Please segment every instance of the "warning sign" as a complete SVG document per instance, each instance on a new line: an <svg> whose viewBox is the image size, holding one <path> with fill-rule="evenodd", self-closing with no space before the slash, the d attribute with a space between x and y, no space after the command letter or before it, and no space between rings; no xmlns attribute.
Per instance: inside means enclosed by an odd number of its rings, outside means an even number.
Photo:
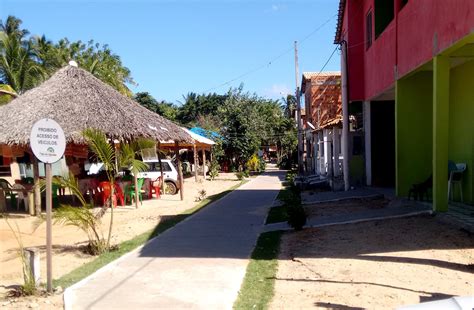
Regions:
<svg viewBox="0 0 474 310"><path fill-rule="evenodd" d="M58 123L51 119L41 119L34 124L30 135L30 145L33 152L39 161L46 163L53 163L58 161L64 154L66 143L64 133L62 129Z"/></svg>

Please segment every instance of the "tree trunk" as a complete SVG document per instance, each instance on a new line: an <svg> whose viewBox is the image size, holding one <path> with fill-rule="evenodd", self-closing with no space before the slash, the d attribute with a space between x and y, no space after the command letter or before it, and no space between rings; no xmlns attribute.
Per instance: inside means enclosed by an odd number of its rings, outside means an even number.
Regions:
<svg viewBox="0 0 474 310"><path fill-rule="evenodd" d="M183 200L184 200L184 192L183 181L183 177L181 163L179 155L179 144L176 140L175 145L175 149L178 168L178 176L180 188L179 187L180 195L180 199Z"/></svg>
<svg viewBox="0 0 474 310"><path fill-rule="evenodd" d="M205 181L206 179L206 160L205 147L202 147L202 152L203 152L202 156L203 162L203 177Z"/></svg>
<svg viewBox="0 0 474 310"><path fill-rule="evenodd" d="M197 183L198 179L198 169L199 163L197 149L196 143L194 143L193 146L194 165L194 170L195 180Z"/></svg>
<svg viewBox="0 0 474 310"><path fill-rule="evenodd" d="M34 195L35 215L40 217L41 213L41 192L39 182L39 166L38 168L39 163L35 156L33 162L34 185Z"/></svg>
<svg viewBox="0 0 474 310"><path fill-rule="evenodd" d="M161 144L159 142L158 144L158 159L160 168L161 176L161 182L160 187L163 192L164 193L165 193L164 182L164 177L163 166L162 164L160 148ZM157 196L159 194L158 192Z"/></svg>
<svg viewBox="0 0 474 310"><path fill-rule="evenodd" d="M139 198L138 195L139 191L138 186L138 172L134 173L134 181L135 197L135 206L138 210L138 202Z"/></svg>
<svg viewBox="0 0 474 310"><path fill-rule="evenodd" d="M111 196L110 194L109 200L111 211L111 216L109 225L109 229L107 241L107 250L111 249L110 248L110 242L112 231L113 226L114 204L114 200L113 198L115 194L115 183L113 179L110 183L111 185Z"/></svg>

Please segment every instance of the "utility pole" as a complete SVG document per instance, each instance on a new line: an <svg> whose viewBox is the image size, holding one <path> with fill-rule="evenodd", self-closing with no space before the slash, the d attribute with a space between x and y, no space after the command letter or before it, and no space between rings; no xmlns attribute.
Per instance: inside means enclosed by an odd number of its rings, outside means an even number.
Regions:
<svg viewBox="0 0 474 310"><path fill-rule="evenodd" d="M301 175L304 171L303 166L303 155L302 126L301 112L300 97L299 80L298 63L298 58L297 41L294 42L295 56L295 69L296 91L297 114L297 122L298 152L298 171Z"/></svg>

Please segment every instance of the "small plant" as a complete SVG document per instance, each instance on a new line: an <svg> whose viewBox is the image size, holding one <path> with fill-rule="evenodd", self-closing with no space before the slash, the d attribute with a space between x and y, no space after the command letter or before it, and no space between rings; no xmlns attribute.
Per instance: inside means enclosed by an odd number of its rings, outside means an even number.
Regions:
<svg viewBox="0 0 474 310"><path fill-rule="evenodd" d="M198 192L198 196L195 197L195 202L199 202L203 200L204 200L207 195L206 191L203 189Z"/></svg>
<svg viewBox="0 0 474 310"><path fill-rule="evenodd" d="M94 255L98 255L108 250L107 243L102 234L100 229L101 223L99 214L94 214L91 206L84 203L82 207L75 207L68 205L63 205L55 211L53 215L55 222L64 225L75 226L77 227L86 233L89 241L87 247L87 253Z"/></svg>
<svg viewBox="0 0 474 310"><path fill-rule="evenodd" d="M253 171L259 171L260 164L260 160L256 153L247 161L246 166L248 170Z"/></svg>
<svg viewBox="0 0 474 310"><path fill-rule="evenodd" d="M35 279L29 263L24 252L24 248L21 237L21 233L17 223L15 221L16 230L12 227L6 215L4 218L9 228L13 234L16 240L19 247L18 255L21 260L23 269L24 283L19 290L14 290L8 293L11 296L22 296L20 295L26 296L33 295L37 293L37 288Z"/></svg>
<svg viewBox="0 0 474 310"><path fill-rule="evenodd" d="M288 215L288 224L296 230L302 230L303 227L306 223L307 217L304 208L300 205L293 205L289 207L288 207L287 211Z"/></svg>
<svg viewBox="0 0 474 310"><path fill-rule="evenodd" d="M219 172L220 166L216 160L213 160L210 165L209 174L209 175L212 181L213 180L219 175Z"/></svg>
<svg viewBox="0 0 474 310"><path fill-rule="evenodd" d="M240 180L244 180L242 179L247 178L249 177L249 171L247 170L243 170L245 171L242 171L235 173L237 178Z"/></svg>

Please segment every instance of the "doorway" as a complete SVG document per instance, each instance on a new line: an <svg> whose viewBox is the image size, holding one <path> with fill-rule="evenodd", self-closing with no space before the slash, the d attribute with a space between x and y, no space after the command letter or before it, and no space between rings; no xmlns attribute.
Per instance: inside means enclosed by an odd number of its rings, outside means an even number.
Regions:
<svg viewBox="0 0 474 310"><path fill-rule="evenodd" d="M395 101L373 101L370 103L371 119L371 133L372 175L372 185L376 187L395 187Z"/></svg>

